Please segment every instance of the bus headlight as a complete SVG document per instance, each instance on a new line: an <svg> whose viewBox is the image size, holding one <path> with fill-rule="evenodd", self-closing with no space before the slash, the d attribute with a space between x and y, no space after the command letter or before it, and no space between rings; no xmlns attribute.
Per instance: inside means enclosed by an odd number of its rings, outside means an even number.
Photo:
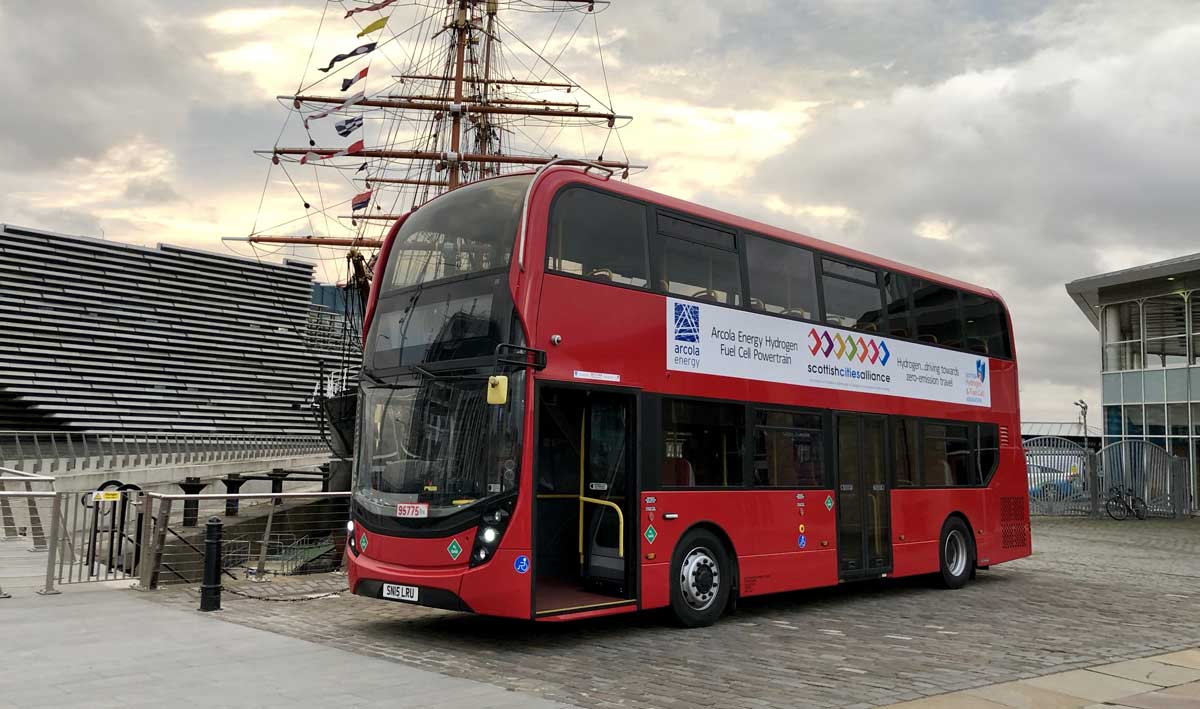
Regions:
<svg viewBox="0 0 1200 709"><path fill-rule="evenodd" d="M497 506L485 511L481 516L478 530L468 565L472 567L483 564L494 556L500 543L512 513L512 508L515 503L515 494Z"/></svg>

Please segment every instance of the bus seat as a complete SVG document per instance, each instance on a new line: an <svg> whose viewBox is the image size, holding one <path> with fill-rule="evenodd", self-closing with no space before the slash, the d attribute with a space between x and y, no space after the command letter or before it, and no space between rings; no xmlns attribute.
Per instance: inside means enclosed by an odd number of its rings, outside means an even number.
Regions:
<svg viewBox="0 0 1200 709"><path fill-rule="evenodd" d="M683 458L666 458L664 462L661 481L663 486L683 486L690 487L695 485L694 472L692 466L689 461Z"/></svg>

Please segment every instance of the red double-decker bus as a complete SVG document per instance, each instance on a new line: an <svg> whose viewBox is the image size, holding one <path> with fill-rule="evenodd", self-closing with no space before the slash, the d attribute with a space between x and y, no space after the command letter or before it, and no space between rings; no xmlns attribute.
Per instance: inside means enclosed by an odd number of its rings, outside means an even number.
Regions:
<svg viewBox="0 0 1200 709"><path fill-rule="evenodd" d="M1026 473L1019 435L1017 370L1009 317L995 292L618 182L601 170L557 165L536 172L486 179L435 198L394 224L381 251L367 315L352 523L347 550L352 591L358 595L484 614L553 621L668 607L685 626L709 625L742 597L878 578L927 574L949 588L960 588L981 568L1030 554Z"/></svg>

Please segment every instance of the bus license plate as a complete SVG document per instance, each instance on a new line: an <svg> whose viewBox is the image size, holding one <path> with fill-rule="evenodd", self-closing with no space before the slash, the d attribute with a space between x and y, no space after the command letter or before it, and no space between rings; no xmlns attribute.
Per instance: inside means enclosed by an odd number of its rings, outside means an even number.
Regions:
<svg viewBox="0 0 1200 709"><path fill-rule="evenodd" d="M401 601L414 603L418 601L419 591L418 587L406 585L390 584L385 583L382 587L382 596L384 599Z"/></svg>
<svg viewBox="0 0 1200 709"><path fill-rule="evenodd" d="M429 505L426 503L397 503L396 516L400 518L428 518Z"/></svg>

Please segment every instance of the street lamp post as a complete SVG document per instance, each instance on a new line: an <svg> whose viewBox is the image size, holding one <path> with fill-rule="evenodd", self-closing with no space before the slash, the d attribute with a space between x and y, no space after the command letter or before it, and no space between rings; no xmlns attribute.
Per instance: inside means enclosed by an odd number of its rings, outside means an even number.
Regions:
<svg viewBox="0 0 1200 709"><path fill-rule="evenodd" d="M1073 403L1081 410L1083 426L1083 430L1084 448L1090 450L1089 445L1087 422L1088 404L1081 399Z"/></svg>

